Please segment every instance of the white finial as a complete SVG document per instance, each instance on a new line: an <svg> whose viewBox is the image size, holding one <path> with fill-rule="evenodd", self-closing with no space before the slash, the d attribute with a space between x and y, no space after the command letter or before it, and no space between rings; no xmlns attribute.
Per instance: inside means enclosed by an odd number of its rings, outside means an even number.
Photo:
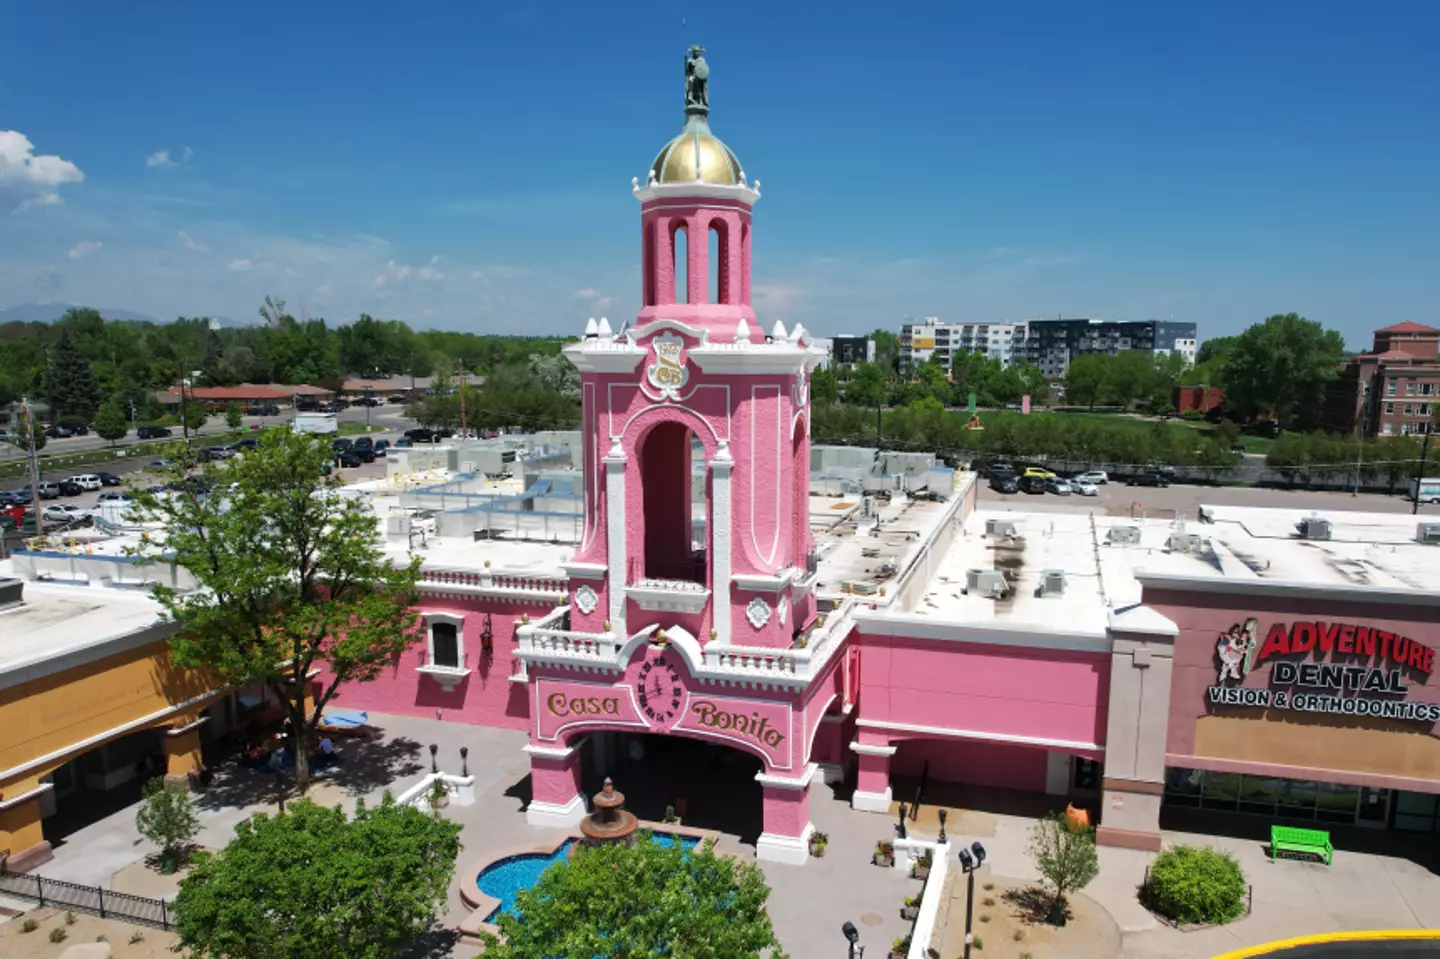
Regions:
<svg viewBox="0 0 1440 959"><path fill-rule="evenodd" d="M741 184L744 185L746 182L746 174L742 169L739 173L739 179Z"/></svg>
<svg viewBox="0 0 1440 959"><path fill-rule="evenodd" d="M613 333L607 318L603 317L599 320L598 333L599 337L604 340L609 340L613 338Z"/></svg>
<svg viewBox="0 0 1440 959"><path fill-rule="evenodd" d="M779 342L786 340L787 335L782 321L777 320L772 328L771 336L774 341Z"/></svg>
<svg viewBox="0 0 1440 959"><path fill-rule="evenodd" d="M639 191L640 187L638 177L632 177L632 191Z"/></svg>
<svg viewBox="0 0 1440 959"><path fill-rule="evenodd" d="M658 183L658 176L653 169L649 174L648 182L651 186Z"/></svg>
<svg viewBox="0 0 1440 959"><path fill-rule="evenodd" d="M797 323L790 335L790 341L798 343L805 332L801 323Z"/></svg>
<svg viewBox="0 0 1440 959"><path fill-rule="evenodd" d="M761 184L758 179L754 181L753 188L757 195L760 191Z"/></svg>
<svg viewBox="0 0 1440 959"><path fill-rule="evenodd" d="M735 344L750 343L750 333L748 324L742 316L736 328L735 339Z"/></svg>
<svg viewBox="0 0 1440 959"><path fill-rule="evenodd" d="M595 338L598 334L598 328L594 317L589 318L585 327L584 334L585 338Z"/></svg>

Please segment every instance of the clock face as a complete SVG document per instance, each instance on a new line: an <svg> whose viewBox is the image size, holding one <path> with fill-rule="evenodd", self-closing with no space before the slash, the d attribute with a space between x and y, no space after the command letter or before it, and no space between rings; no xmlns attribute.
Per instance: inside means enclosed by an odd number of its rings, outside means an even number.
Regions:
<svg viewBox="0 0 1440 959"><path fill-rule="evenodd" d="M668 723L680 713L684 690L674 669L662 660L651 660L641 667L637 681L637 691L641 710L653 723Z"/></svg>

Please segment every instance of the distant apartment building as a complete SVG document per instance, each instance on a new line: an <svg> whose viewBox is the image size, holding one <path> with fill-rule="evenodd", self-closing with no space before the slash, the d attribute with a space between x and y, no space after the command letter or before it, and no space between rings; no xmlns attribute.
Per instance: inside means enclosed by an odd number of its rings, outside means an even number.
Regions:
<svg viewBox="0 0 1440 959"><path fill-rule="evenodd" d="M1324 426L1335 432L1354 432L1357 428L1366 436L1420 435L1431 431L1436 404L1440 402L1440 329L1406 321L1374 331L1372 351L1352 357L1342 365L1338 377L1328 385L1324 414Z"/></svg>
<svg viewBox="0 0 1440 959"><path fill-rule="evenodd" d="M875 345L869 336L845 334L841 334L827 340L824 345L828 348L830 362L837 366L850 366L862 362L875 362Z"/></svg>
<svg viewBox="0 0 1440 959"><path fill-rule="evenodd" d="M1088 354L1116 354L1130 350L1143 350L1161 356L1177 353L1185 357L1187 364L1194 364L1197 347L1197 329L1194 323L1154 320L1135 321L1082 318L1029 320L1023 347L1016 345L1015 356L1037 366L1047 378L1062 378L1075 357Z"/></svg>
<svg viewBox="0 0 1440 959"><path fill-rule="evenodd" d="M901 374L909 374L934 356L949 369L955 355L978 351L1008 368L1017 357L1016 344L1022 347L1026 340L1026 323L946 323L935 317L927 317L922 321L902 324L899 346L899 364Z"/></svg>

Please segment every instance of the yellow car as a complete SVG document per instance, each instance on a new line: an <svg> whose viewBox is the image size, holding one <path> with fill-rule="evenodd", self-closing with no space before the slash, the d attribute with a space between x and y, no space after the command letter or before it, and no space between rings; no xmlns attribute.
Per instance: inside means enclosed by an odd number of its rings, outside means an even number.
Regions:
<svg viewBox="0 0 1440 959"><path fill-rule="evenodd" d="M1022 474L1023 478L1033 477L1043 479L1049 479L1057 477L1055 473L1036 467L1027 467Z"/></svg>

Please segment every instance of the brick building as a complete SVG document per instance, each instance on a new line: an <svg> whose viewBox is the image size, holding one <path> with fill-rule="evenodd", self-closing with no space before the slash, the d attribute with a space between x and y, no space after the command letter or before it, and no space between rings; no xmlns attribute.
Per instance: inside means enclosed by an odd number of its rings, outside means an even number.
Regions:
<svg viewBox="0 0 1440 959"><path fill-rule="evenodd" d="M1407 321L1374 331L1372 351L1354 356L1344 364L1338 376L1329 386L1326 405L1326 426L1333 431L1350 432L1358 428L1367 436L1421 435L1431 430L1436 403L1440 401L1440 329Z"/></svg>

